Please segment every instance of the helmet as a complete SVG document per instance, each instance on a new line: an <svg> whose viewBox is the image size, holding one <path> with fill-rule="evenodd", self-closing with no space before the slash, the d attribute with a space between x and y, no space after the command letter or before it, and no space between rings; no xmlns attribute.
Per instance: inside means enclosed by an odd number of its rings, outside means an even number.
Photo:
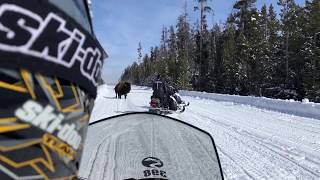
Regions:
<svg viewBox="0 0 320 180"><path fill-rule="evenodd" d="M52 4L53 1L39 0L22 1L18 0L1 0L0 5L0 22L2 26L0 30L0 153L0 179L75 179L78 172L89 119L96 93L97 86L101 80L100 74L104 59L107 55L95 38L91 27L86 27L85 23L79 21L57 4ZM91 22L86 1L79 0L61 1L69 3L66 7L77 9L88 19L87 23L91 26ZM76 2L86 8L86 12L82 12Z"/></svg>
<svg viewBox="0 0 320 180"><path fill-rule="evenodd" d="M161 79L161 74L159 72L157 75L156 73L156 78L157 80Z"/></svg>

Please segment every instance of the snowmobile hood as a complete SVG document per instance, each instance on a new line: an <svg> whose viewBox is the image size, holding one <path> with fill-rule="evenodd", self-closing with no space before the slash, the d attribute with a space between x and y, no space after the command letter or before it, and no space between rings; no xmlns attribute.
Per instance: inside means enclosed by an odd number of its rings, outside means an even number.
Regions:
<svg viewBox="0 0 320 180"><path fill-rule="evenodd" d="M130 114L120 115L95 122L90 125L89 131L85 147L86 151L91 151L84 154L81 169L86 179L113 179L117 180L132 179L173 179L177 180L194 179L223 179L221 167L214 142L211 136L207 133L193 126L179 120L164 116L147 113L132 113Z"/></svg>

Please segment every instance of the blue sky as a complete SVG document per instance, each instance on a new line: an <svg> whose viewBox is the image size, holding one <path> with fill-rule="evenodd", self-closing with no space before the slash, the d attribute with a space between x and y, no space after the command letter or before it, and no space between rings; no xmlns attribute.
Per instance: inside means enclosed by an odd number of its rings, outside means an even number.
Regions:
<svg viewBox="0 0 320 180"><path fill-rule="evenodd" d="M141 42L144 54L149 52L151 47L159 45L161 30L164 26L166 27L176 24L178 16L183 13L185 1L187 1L187 8L190 23L193 24L199 15L199 13L192 10L197 5L195 0L92 0L92 5L94 17L93 20L94 29L97 37L102 45L108 53L109 57L106 61L103 70L103 79L108 83L113 83L117 82L124 68L131 64L136 60L138 43ZM208 3L214 9L214 18L212 15L208 16L208 22L223 23L228 15L232 12L232 7L235 1L236 0L214 0ZM257 0L257 7L259 8L264 4L268 5L271 3L278 9L276 4L277 0ZM297 3L303 4L304 0L296 0Z"/></svg>

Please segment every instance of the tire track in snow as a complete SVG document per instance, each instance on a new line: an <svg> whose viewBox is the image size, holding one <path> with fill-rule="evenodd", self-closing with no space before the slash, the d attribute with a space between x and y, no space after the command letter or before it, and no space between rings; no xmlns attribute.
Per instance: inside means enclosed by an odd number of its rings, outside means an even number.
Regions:
<svg viewBox="0 0 320 180"><path fill-rule="evenodd" d="M102 160L102 164L106 164L106 158L101 158L101 156L99 156L101 153L104 152L103 154L107 154L106 153L105 151L100 151L100 149L109 149L104 146L110 146L110 143L104 143L111 137L108 137L104 139L99 145L97 149L98 149L96 154L95 155L90 171L88 178L89 179L102 179L101 177L101 173L96 173L96 172L100 172L96 170L98 169L93 167L97 166L100 167L98 164L98 160L97 162L98 156L99 158L99 160ZM94 174L92 170L95 169L95 172ZM97 176L101 178L99 178L95 177ZM90 177L93 175L93 178ZM105 161L103 161L104 159Z"/></svg>
<svg viewBox="0 0 320 180"><path fill-rule="evenodd" d="M226 133L231 132L230 130L232 127L233 131L233 132L238 133L238 135L243 136L243 134L239 134L240 133L234 130L238 130L237 129L228 124L227 124L223 122L212 119L210 115L208 117L204 115L204 112L198 112L197 115L201 117L203 117L199 119L204 119L202 118L208 119L215 122L218 125L226 129ZM319 175L314 173L310 170L306 168L305 167L298 164L293 160L292 159L288 159L282 155L279 155L288 160L289 161L293 163L300 168L301 168L310 173L316 177L319 177ZM267 155L271 153L269 152L272 151L272 153L279 156L278 151L275 151L271 149L268 150L270 151L266 153ZM261 148L257 148L259 149L252 149L256 152L260 152L261 154ZM237 139L237 136L236 135L232 135L229 133L230 138L232 136ZM286 163L281 163L283 164L279 164L280 166L285 167L286 165ZM249 142L242 142L245 145L249 146L248 143ZM260 144L255 141L256 143L257 144L261 147L262 146L261 142ZM278 160L274 162L281 162L278 158ZM241 143L242 140L238 139ZM257 146L257 145L253 145L253 147ZM289 174L290 174L290 172L286 172Z"/></svg>
<svg viewBox="0 0 320 180"><path fill-rule="evenodd" d="M96 176L97 176L97 174L101 176L101 175L97 173L93 173L92 168L93 170L93 167L97 166L97 162L98 158L100 161L102 159L106 160L106 159L110 158L110 157L106 158L100 158L102 157L97 155L101 155L98 153L101 152L106 155L108 151L101 151L100 149L108 150L110 149L104 146L108 145L109 148L110 147L110 143L115 141L111 139L119 136L122 134L128 132L126 131L130 131L130 127L127 129L123 129L123 131L115 133L112 135L110 135L101 140L99 144L98 143L97 151L94 152L95 155L93 159L91 157L89 161L90 162L92 162L89 173L90 172L88 176L88 180L93 179L97 179L96 177L92 178L91 177L92 174ZM100 179L111 179L106 177L105 171L102 171L102 178L97 178ZM116 150L114 149L112 149L111 158L112 156L113 158L116 154ZM105 161L104 164L103 169L106 169L108 166ZM132 124L131 127L134 126L138 126L141 124L139 123L134 123L136 124ZM113 143L113 147L112 145L111 147L117 148L116 147ZM107 141L111 141L109 142ZM100 167L99 165L98 167Z"/></svg>
<svg viewBox="0 0 320 180"><path fill-rule="evenodd" d="M252 146L253 145L247 142L249 141L245 142L239 138L238 137L240 136L235 136L230 134L230 136L232 136L237 139L244 144L247 144L249 148L250 148L255 151L267 156L271 156L270 150L274 154L281 157L277 157L276 161L274 161L276 164L277 162L280 167L284 167L293 168L293 166L297 166L298 168L303 169L316 177L320 177L318 174L313 173L313 171L299 164L294 160L285 155L284 155L278 152L281 152L280 149L277 151L260 142L261 141L257 141L255 137L249 136L249 140L251 137L251 141L253 141L260 146ZM239 137L243 136L243 134L236 131L234 131L234 133L237 133L241 136ZM259 148L258 151L257 150L256 148L259 147L265 147L263 148ZM290 161L291 163L291 165L289 165L290 163L284 161ZM272 158L268 158L268 160L272 160ZM268 153L266 150L267 148L269 151ZM284 162L281 164L279 164L279 162ZM261 153L264 152L266 153Z"/></svg>
<svg viewBox="0 0 320 180"><path fill-rule="evenodd" d="M300 124L299 119L295 120L292 120L292 122L284 124L279 124L279 121L283 120L277 120L281 117L276 117L277 113L279 116L279 113L271 112L268 115L268 119L264 118L264 113L262 113L260 119L254 119L249 122L243 120L239 121L237 117L242 114L250 116L252 115L243 110L247 109L248 107L250 111L259 111L259 109L244 106L240 109L236 109L232 108L228 114L223 113L217 114L209 112L201 103L197 109L197 111L208 113L212 116L217 117L221 122L221 119L241 128L241 127L245 129L250 129L250 131L257 132L261 135L270 136L275 136L285 142L287 142L293 146L305 151L309 151L311 150L320 154L320 133L307 133L301 129L297 129L295 130L291 127L296 123ZM320 131L320 121L314 120L314 128L318 128ZM309 122L313 119L308 119L301 122ZM289 118L289 115L286 115L285 118ZM298 118L296 115L291 118ZM279 126L274 126L273 124L277 124ZM286 133L281 133L284 131Z"/></svg>
<svg viewBox="0 0 320 180"><path fill-rule="evenodd" d="M281 141L286 142L285 144L281 143L284 146L288 146L288 142L289 144L288 140L278 136L271 135L272 139L274 137L280 140L276 142L279 144L280 142ZM256 137L258 136L263 140L271 139L270 136L262 136L263 133L253 133L255 134L250 133L253 134L251 135ZM307 149L303 149L304 151L309 153L309 157L312 157L312 159L317 159L320 163L320 158L315 156L311 153L308 151L311 151ZM317 145L311 146L313 147L313 151L318 152L319 152L320 144L316 144ZM246 132L251 132L260 132L255 129L250 127L248 123L248 125L246 129L251 130ZM294 143L295 147L300 147L298 146L302 144L299 144L295 143L297 142L291 141L290 144ZM311 145L310 144L306 144L310 149ZM292 149L293 147L294 146L289 146L289 149ZM320 134L320 133L315 132L313 135L316 134ZM315 144L314 142L311 142L311 144ZM278 148L281 150L281 149L282 146ZM320 136L319 137L320 139ZM293 154L293 151L292 152Z"/></svg>
<svg viewBox="0 0 320 180"><path fill-rule="evenodd" d="M295 158L291 156L295 155L297 159L300 159L301 157L300 155L296 153L286 149L285 151L283 148L283 146L278 146L260 139L254 135L250 134L246 135L242 133L239 133L240 135L245 136L252 139L258 144L265 147L265 148L270 150L295 164L301 168L307 171L320 179L320 173L319 169L317 169L313 170L312 167L307 168L304 166L308 166L307 164L302 164L304 165L299 164ZM303 159L310 164L314 164L314 167L320 167L320 162L319 158L315 157L311 155L306 156L308 157L302 157L302 158ZM309 158L310 156L315 159L313 159ZM317 173L314 173L314 171L317 171ZM316 161L314 160L318 160L318 162Z"/></svg>
<svg viewBox="0 0 320 180"><path fill-rule="evenodd" d="M243 172L246 176L244 177L243 175L236 173L236 175L234 174L229 175L226 171L223 171L224 173L225 178L231 178L229 179L240 178L245 178L246 180L247 176L249 179L254 179L252 180L256 179L254 177L250 175L251 174L240 165L242 164L240 164L225 152L219 147L217 147L217 151L218 149L220 159L222 159L226 158L230 160L226 164L226 165L230 165L234 167L231 168L234 169L240 168L242 173ZM221 162L222 164L226 162L222 162ZM237 165L237 167L236 167L233 165ZM230 162L232 162L233 163L228 163Z"/></svg>
<svg viewBox="0 0 320 180"><path fill-rule="evenodd" d="M308 169L302 165L301 165L294 160L295 159L289 158L287 157L291 157L284 154L280 152L283 151L279 148L275 146L272 146L278 149L277 151L272 148L270 144L268 145L258 142L260 141L254 140L252 141L254 141L261 146L265 147L265 149L269 149L269 150L274 152L274 153L279 155L277 156L281 156L284 159L291 162L295 165L298 166L298 167L303 169L316 177L318 178L316 179L320 179L320 174L317 174L313 172L313 170ZM319 164L318 162L317 164Z"/></svg>
<svg viewBox="0 0 320 180"><path fill-rule="evenodd" d="M251 161L250 156L249 158L247 154L241 154L237 155L237 150L233 149L233 147L223 148L219 146L219 143L217 143L217 139L228 139L229 143L230 142L230 138L232 138L239 143L233 142L233 146L237 144L242 147L241 148L241 149L245 148L250 151L251 154L255 152L256 151L247 148L247 144L242 142L240 144L239 141L236 137L231 136L229 133L230 129L227 128L227 131L224 131L216 127L215 128L215 129L219 129L219 132L215 133L211 133L216 140L216 141L218 148L231 150L236 153L229 153L224 152L225 156L227 153L228 157L232 157L231 159L239 165L241 165L237 168L241 170L239 171L243 171L244 167L246 169L246 173L244 174L250 174L250 177L254 179L260 179L264 176L260 174L264 174L267 178L267 173L264 173L260 171L262 170L256 167L260 167L253 161ZM206 117L205 118L194 115L194 120L197 119L197 121L203 121ZM224 125L220 125L224 123L218 122L219 126L224 127L222 128L226 129ZM230 170L230 168L228 167L223 167L223 170L227 169ZM230 176L239 176L236 174L234 174ZM223 137L219 137L223 135L225 136ZM219 154L220 156L220 152L218 152ZM227 136L224 135L227 134ZM221 163L224 164L224 162ZM198 125L200 124L199 122ZM207 126L209 125L204 125ZM207 128L202 128L205 129ZM233 154L231 155L228 154ZM247 163L250 162L252 163Z"/></svg>

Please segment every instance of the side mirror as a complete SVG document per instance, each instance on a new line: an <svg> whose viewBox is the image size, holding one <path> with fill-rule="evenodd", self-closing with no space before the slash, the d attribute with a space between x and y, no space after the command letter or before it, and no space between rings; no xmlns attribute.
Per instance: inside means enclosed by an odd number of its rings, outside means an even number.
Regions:
<svg viewBox="0 0 320 180"><path fill-rule="evenodd" d="M85 145L83 157L80 170L80 177L87 179L133 180L148 179L172 179L176 180L195 179L223 179L222 170L216 148L212 137L206 132L179 120L164 116L146 113L133 113L104 119L93 123L89 126L88 134Z"/></svg>

